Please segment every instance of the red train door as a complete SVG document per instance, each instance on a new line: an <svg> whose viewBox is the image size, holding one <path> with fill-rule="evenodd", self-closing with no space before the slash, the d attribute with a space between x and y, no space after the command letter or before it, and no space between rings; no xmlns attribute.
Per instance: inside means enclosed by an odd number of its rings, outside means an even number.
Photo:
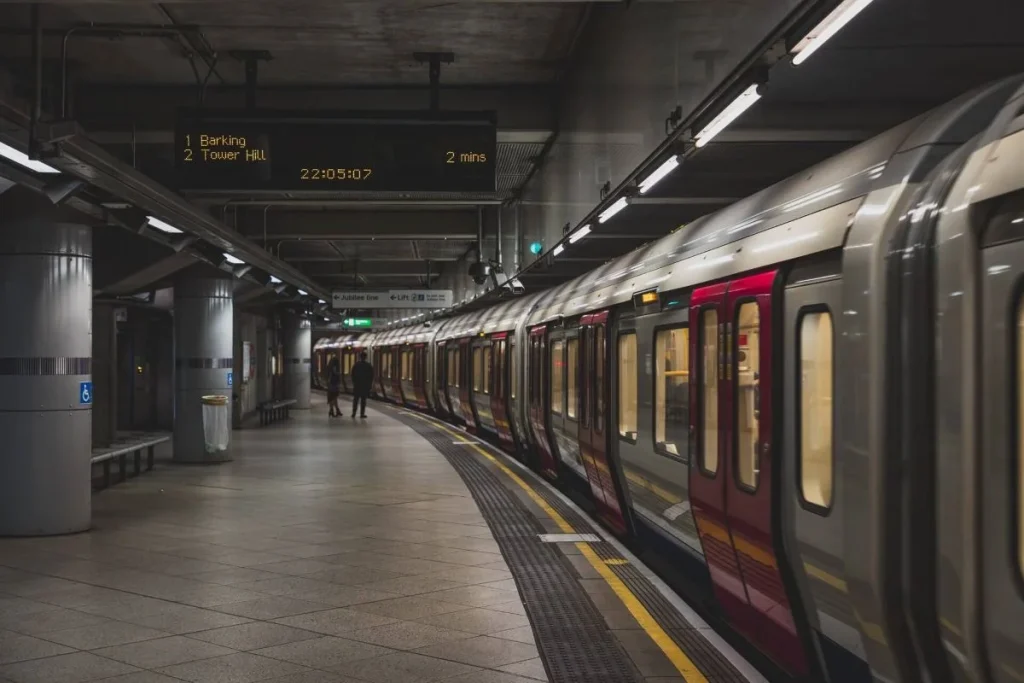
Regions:
<svg viewBox="0 0 1024 683"><path fill-rule="evenodd" d="M539 454L539 468L542 474L552 480L557 479L558 473L557 463L547 429L549 388L548 387L547 326L540 325L530 330L528 341L528 390L527 394L529 429L538 448Z"/></svg>
<svg viewBox="0 0 1024 683"><path fill-rule="evenodd" d="M462 417L468 430L473 433L477 433L478 427L475 417L475 412L472 405L471 389L472 377L472 371L471 338L465 338L458 341L460 351L459 355L461 367L461 375L462 379L459 389Z"/></svg>
<svg viewBox="0 0 1024 683"><path fill-rule="evenodd" d="M578 440L591 488L600 516L618 533L624 533L626 529L615 483L615 478L608 459L609 385L610 361L608 355L609 344L608 311L583 316L581 322L579 360L582 398L578 426Z"/></svg>
<svg viewBox="0 0 1024 683"><path fill-rule="evenodd" d="M774 525L773 448L772 398L773 392L773 289L778 271L774 270L695 290L691 298L690 322L697 332L691 335L691 376L698 379L691 384L691 432L696 438L696 466L690 466L691 504L717 596L736 627L778 664L797 677L808 673L807 659L782 579L776 548L782 547Z"/></svg>
<svg viewBox="0 0 1024 683"><path fill-rule="evenodd" d="M492 371L493 375L492 388L490 399L492 416L501 444L514 452L515 446L512 435L509 410L508 379L508 356L507 352L508 332L502 332L491 335L492 345Z"/></svg>

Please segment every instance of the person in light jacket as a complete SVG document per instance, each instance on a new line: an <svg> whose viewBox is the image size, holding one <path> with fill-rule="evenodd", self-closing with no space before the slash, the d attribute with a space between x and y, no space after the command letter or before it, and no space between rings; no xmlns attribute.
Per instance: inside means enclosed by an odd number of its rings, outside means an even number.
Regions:
<svg viewBox="0 0 1024 683"><path fill-rule="evenodd" d="M356 417L357 407L360 407L360 418L366 418L366 401L370 394L374 376L374 369L367 359L368 355L365 351L360 353L359 359L353 366L351 370L351 377L353 385L352 418Z"/></svg>

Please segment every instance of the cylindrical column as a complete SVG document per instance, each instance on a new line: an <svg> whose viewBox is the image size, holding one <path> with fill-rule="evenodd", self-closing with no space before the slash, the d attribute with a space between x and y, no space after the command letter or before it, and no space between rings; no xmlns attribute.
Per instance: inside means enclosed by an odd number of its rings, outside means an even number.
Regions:
<svg viewBox="0 0 1024 683"><path fill-rule="evenodd" d="M285 398L296 400L295 408L308 409L310 405L311 381L311 323L307 318L293 315L285 315L282 320L284 340L284 370Z"/></svg>
<svg viewBox="0 0 1024 683"><path fill-rule="evenodd" d="M174 293L175 367L175 406L173 459L180 462L218 462L231 459L225 452L207 454L205 446L202 399L203 395L224 395L231 399L233 378L233 280L202 277L182 277L175 282Z"/></svg>
<svg viewBox="0 0 1024 683"><path fill-rule="evenodd" d="M52 535L87 530L90 525L91 503L92 395L92 250L90 230L70 215L31 192L13 189L0 196L0 334L0 536Z"/></svg>

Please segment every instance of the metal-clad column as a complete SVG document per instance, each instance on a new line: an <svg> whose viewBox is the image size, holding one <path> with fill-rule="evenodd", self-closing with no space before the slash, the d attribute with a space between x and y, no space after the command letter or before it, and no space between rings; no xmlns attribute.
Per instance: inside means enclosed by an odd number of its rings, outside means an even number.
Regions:
<svg viewBox="0 0 1024 683"><path fill-rule="evenodd" d="M206 454L201 398L205 395L224 395L229 399L228 414L231 410L233 359L233 280L203 277L181 277L176 281L174 289L175 381L174 460L181 462L218 462L231 459L226 453Z"/></svg>
<svg viewBox="0 0 1024 683"><path fill-rule="evenodd" d="M92 242L90 230L36 194L13 188L0 197L0 342L0 536L50 535L88 530L91 516L92 383Z"/></svg>
<svg viewBox="0 0 1024 683"><path fill-rule="evenodd" d="M283 319L284 351L284 395L286 399L295 399L296 403L294 407L298 409L306 409L310 408L311 378L311 323L308 318L295 315L284 315Z"/></svg>

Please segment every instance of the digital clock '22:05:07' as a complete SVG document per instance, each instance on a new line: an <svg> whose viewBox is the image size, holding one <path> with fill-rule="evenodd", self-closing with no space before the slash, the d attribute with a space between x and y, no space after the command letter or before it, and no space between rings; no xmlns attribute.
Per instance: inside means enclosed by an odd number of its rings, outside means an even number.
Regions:
<svg viewBox="0 0 1024 683"><path fill-rule="evenodd" d="M300 168L299 179L303 181L362 181L369 180L372 176L373 172L372 168L304 168Z"/></svg>

